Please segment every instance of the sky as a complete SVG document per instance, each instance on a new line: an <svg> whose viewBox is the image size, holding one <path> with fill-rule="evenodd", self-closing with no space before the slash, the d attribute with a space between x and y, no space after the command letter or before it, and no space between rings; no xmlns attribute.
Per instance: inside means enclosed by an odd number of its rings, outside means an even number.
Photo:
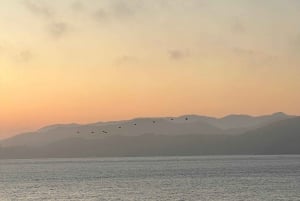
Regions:
<svg viewBox="0 0 300 201"><path fill-rule="evenodd" d="M300 116L300 11L300 1L294 0L158 0L0 0L0 138L5 138L21 132L34 130L48 124L73 122L82 123L127 119L135 117L158 116L174 116L186 114L197 114L221 117L231 113L240 114L261 115L280 111Z"/></svg>

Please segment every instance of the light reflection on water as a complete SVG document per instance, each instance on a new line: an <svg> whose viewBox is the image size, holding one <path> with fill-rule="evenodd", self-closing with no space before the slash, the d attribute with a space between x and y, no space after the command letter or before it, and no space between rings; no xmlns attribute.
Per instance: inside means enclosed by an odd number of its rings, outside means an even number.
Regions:
<svg viewBox="0 0 300 201"><path fill-rule="evenodd" d="M105 158L77 159L51 159L29 160L0 160L0 201L21 200L99 200L108 201L115 200L136 201L149 200L174 201L178 200L229 201L236 201L240 200L253 201L300 200L300 156L215 156L171 157Z"/></svg>

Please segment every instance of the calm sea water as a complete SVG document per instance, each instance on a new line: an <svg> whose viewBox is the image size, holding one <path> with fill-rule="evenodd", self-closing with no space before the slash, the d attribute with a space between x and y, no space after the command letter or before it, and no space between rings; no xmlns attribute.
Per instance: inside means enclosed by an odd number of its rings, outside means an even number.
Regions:
<svg viewBox="0 0 300 201"><path fill-rule="evenodd" d="M0 201L31 200L97 200L110 201L114 200L137 201L187 201L191 200L210 201L265 201L300 200L300 156L203 156L199 157L158 157L136 158L74 159L19 160L0 160Z"/></svg>

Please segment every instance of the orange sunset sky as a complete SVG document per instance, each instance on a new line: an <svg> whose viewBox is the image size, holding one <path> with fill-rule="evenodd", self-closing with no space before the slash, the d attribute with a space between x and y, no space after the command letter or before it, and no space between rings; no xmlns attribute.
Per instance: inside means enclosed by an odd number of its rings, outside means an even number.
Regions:
<svg viewBox="0 0 300 201"><path fill-rule="evenodd" d="M82 123L125 119L144 116L173 116L187 114L200 114L220 117L231 113L257 115L280 111L300 116L300 1L296 0L229 0L225 1L209 0L104 0L0 0L0 138L4 138L18 133L36 129L48 124L77 122Z"/></svg>

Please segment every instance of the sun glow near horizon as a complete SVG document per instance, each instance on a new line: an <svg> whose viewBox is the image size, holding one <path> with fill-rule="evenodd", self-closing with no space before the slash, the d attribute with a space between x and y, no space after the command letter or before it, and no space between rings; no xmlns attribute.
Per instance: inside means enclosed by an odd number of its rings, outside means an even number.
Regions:
<svg viewBox="0 0 300 201"><path fill-rule="evenodd" d="M228 1L224 2L187 0L148 1L144 0L124 1L126 0L101 1L89 0L85 1L69 0L64 1L31 0L0 1L0 94L0 139L20 132L35 129L48 124L73 122L84 123L106 120L119 120L142 116L176 116L184 114L200 114L214 116L222 116L233 113L240 113L256 115L280 111L292 114L300 114L300 81L299 55L300 49L300 28L298 24L300 5L298 1Z"/></svg>

